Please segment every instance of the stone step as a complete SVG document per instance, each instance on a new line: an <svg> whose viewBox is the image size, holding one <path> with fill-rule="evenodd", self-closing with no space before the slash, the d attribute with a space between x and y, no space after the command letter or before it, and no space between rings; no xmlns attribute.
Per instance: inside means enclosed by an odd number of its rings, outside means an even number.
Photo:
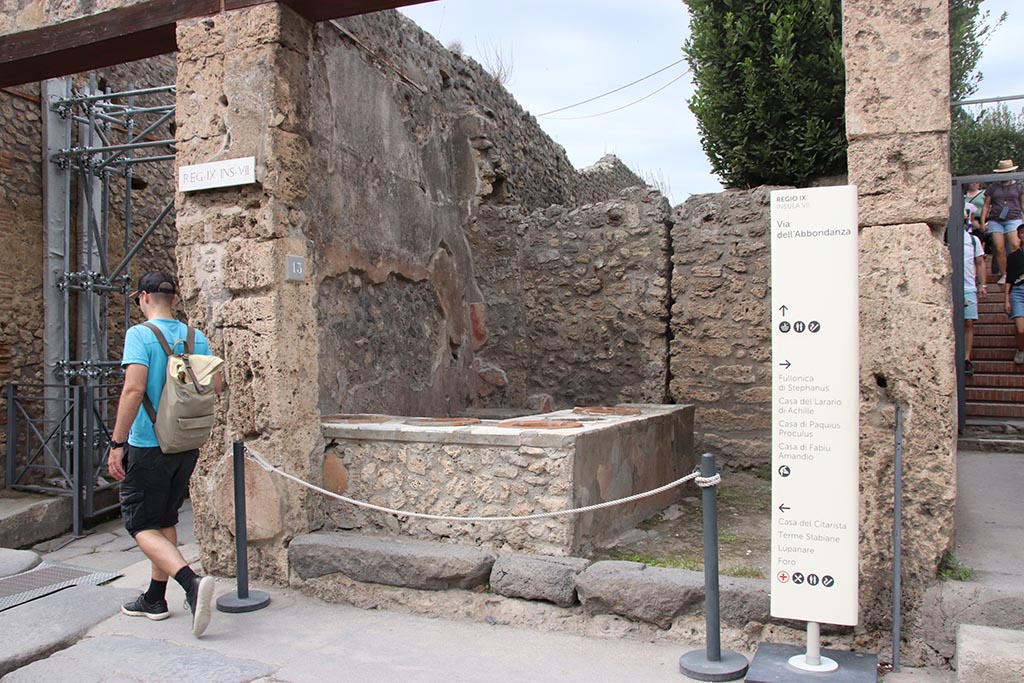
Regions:
<svg viewBox="0 0 1024 683"><path fill-rule="evenodd" d="M981 310L981 304L979 304L979 318L976 324L976 331L980 325L995 324L1000 325L1009 323L1005 311L1001 306L997 311L990 308L985 311Z"/></svg>
<svg viewBox="0 0 1024 683"><path fill-rule="evenodd" d="M983 348L1003 348L1016 349L1016 342L1014 336L976 336L973 344L974 349Z"/></svg>
<svg viewBox="0 0 1024 683"><path fill-rule="evenodd" d="M967 377L967 386L970 388L1024 388L1024 373L1009 374L997 373L979 372L979 369L975 363L975 374L971 377Z"/></svg>
<svg viewBox="0 0 1024 683"><path fill-rule="evenodd" d="M488 581L495 558L493 554L476 546L418 540L405 537L375 536L351 532L319 532L295 537L289 545L288 556L291 567L304 581L339 572L356 581L427 590L444 590L452 588L470 588L485 585Z"/></svg>
<svg viewBox="0 0 1024 683"><path fill-rule="evenodd" d="M1005 360L984 360L977 358L975 353L972 360L975 370L975 376L982 374L1015 375L1024 377L1024 365L1018 365L1012 362L1013 351L1009 351L1004 354L1009 358Z"/></svg>
<svg viewBox="0 0 1024 683"><path fill-rule="evenodd" d="M1024 631L967 624L960 624L957 633L956 663L958 683L1004 683L1024 680Z"/></svg>
<svg viewBox="0 0 1024 683"><path fill-rule="evenodd" d="M997 434L1017 435L1024 439L1024 420L1004 419L971 418L966 421L965 430L965 435L970 435L975 436Z"/></svg>
<svg viewBox="0 0 1024 683"><path fill-rule="evenodd" d="M992 336L1004 336L1011 337L1015 335L1015 325L1007 322L1004 314L1001 321L983 321L979 316L979 321L975 324L974 331L976 341L979 337Z"/></svg>
<svg viewBox="0 0 1024 683"><path fill-rule="evenodd" d="M991 403L968 401L966 405L966 414L970 417L993 417L1024 418L1024 404Z"/></svg>
<svg viewBox="0 0 1024 683"><path fill-rule="evenodd" d="M981 348L975 347L972 352L972 361L986 360L1001 361L1010 361L1011 363L1015 353L1015 347L1011 346L999 348ZM1016 366L1020 368L1024 368L1024 366Z"/></svg>
<svg viewBox="0 0 1024 683"><path fill-rule="evenodd" d="M704 609L704 573L679 569L649 566L642 563L622 561L598 561L576 558L510 554L497 557L477 547L391 536L372 536L349 532L318 532L293 538L288 550L291 571L315 594L326 599L357 603L373 589L370 584L433 591L461 588L477 589L488 583L493 595L551 603L567 608L581 603L586 615L612 614L668 629L677 618L699 614ZM768 580L722 577L720 583L722 622L739 629L752 622L765 622L770 618ZM374 605L388 598L388 593L374 592Z"/></svg>
<svg viewBox="0 0 1024 683"><path fill-rule="evenodd" d="M1005 438L970 436L963 436L958 439L958 450L965 451L978 451L1008 453L1019 453L1024 454L1024 438Z"/></svg>
<svg viewBox="0 0 1024 683"><path fill-rule="evenodd" d="M966 399L968 403L977 403L981 402L990 403L1003 403L1024 404L1024 389L1012 388L993 388L968 386L966 392Z"/></svg>
<svg viewBox="0 0 1024 683"><path fill-rule="evenodd" d="M26 548L60 535L72 527L72 502L70 496L49 496L4 490L0 496L0 546L8 548Z"/></svg>

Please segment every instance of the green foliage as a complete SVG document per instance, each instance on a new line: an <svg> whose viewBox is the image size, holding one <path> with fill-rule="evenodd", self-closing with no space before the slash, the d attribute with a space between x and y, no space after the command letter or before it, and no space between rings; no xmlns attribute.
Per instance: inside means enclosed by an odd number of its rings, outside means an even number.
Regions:
<svg viewBox="0 0 1024 683"><path fill-rule="evenodd" d="M665 558L634 553L616 553L615 559L625 561L637 562L654 567L676 568L699 572L703 570L703 561L689 558ZM764 578L763 572L757 568L738 565L721 568L721 574L726 576L750 578Z"/></svg>
<svg viewBox="0 0 1024 683"><path fill-rule="evenodd" d="M938 576L941 580L970 581L974 576L974 569L965 566L957 560L954 554L950 553L944 557L939 567Z"/></svg>
<svg viewBox="0 0 1024 683"><path fill-rule="evenodd" d="M962 100L976 92L983 76L976 68L983 54L983 48L995 30L1005 21L1007 14L1003 13L994 24L989 24L989 12L980 12L980 6L984 0L949 0L950 59L950 92L952 101Z"/></svg>
<svg viewBox="0 0 1024 683"><path fill-rule="evenodd" d="M713 169L727 187L749 187L761 184L801 184L818 176L844 172L846 160L844 117L844 73L841 38L841 0L685 0L689 8L691 37L683 47L696 82L696 91L688 106L697 118L702 144Z"/></svg>
<svg viewBox="0 0 1024 683"><path fill-rule="evenodd" d="M738 566L730 566L723 568L721 572L723 575L740 578L765 578L764 574L759 568L741 566L737 565Z"/></svg>
<svg viewBox="0 0 1024 683"><path fill-rule="evenodd" d="M698 122L702 145L715 173L730 188L769 184L800 184L817 177L845 172L846 146L844 123L845 76L841 40L841 0L684 0L689 8L691 37L683 47L696 82L696 93L688 103ZM954 174L987 172L999 158L1024 159L1019 141L1022 128L1020 118L1000 111L974 117L954 109L952 138ZM989 11L981 12L982 0L949 0L951 100L965 99L975 92L984 75L976 71L986 43L1006 18L1005 11L992 23Z"/></svg>
<svg viewBox="0 0 1024 683"><path fill-rule="evenodd" d="M619 553L615 555L615 559L625 561L636 562L651 566L659 567L678 568L693 571L703 571L703 562L688 558L664 558L634 553Z"/></svg>
<svg viewBox="0 0 1024 683"><path fill-rule="evenodd" d="M1005 104L997 107L985 110L974 116L962 110L953 110L951 137L951 162L952 172L955 176L985 174L990 173L999 159L1024 160L1024 113L1014 114Z"/></svg>

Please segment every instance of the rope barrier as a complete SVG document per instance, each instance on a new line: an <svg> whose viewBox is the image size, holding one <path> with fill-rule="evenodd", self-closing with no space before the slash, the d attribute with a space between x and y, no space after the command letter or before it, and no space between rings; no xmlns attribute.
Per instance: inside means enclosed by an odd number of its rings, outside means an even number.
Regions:
<svg viewBox="0 0 1024 683"><path fill-rule="evenodd" d="M304 487L332 498L360 507L393 515L438 521L463 522L505 522L534 520L574 514L579 514L623 504L662 493L682 484L692 480L702 488L714 487L722 481L719 473L709 477L701 477L699 470L655 489L614 500L579 508L526 515L464 517L447 515L438 515L393 509L353 499L327 490L292 475L270 464L257 452L246 446L245 451L246 456L267 472L279 475Z"/></svg>

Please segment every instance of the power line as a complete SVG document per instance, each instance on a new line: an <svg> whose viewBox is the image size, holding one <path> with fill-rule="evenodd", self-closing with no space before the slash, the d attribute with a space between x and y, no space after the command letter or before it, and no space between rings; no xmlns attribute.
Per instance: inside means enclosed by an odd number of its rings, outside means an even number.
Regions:
<svg viewBox="0 0 1024 683"><path fill-rule="evenodd" d="M602 116L620 111L654 96L667 88L691 72L691 68L687 70L661 87L645 96L619 107L604 112L588 115L573 117L548 117L552 120L564 120L562 121L587 119Z"/></svg>
<svg viewBox="0 0 1024 683"><path fill-rule="evenodd" d="M632 82L615 89L577 103L546 112L539 114L538 118L570 109L602 98L615 93L639 83L671 68L686 60L682 58L668 65Z"/></svg>

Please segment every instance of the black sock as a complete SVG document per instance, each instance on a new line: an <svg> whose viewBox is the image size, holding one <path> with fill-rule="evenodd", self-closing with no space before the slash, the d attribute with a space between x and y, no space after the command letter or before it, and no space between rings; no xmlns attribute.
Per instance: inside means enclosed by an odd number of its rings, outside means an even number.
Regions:
<svg viewBox="0 0 1024 683"><path fill-rule="evenodd" d="M166 595L167 581L158 581L154 579L151 579L150 585L144 596L146 601L152 604L164 600Z"/></svg>
<svg viewBox="0 0 1024 683"><path fill-rule="evenodd" d="M194 578L198 575L187 565L177 572L174 577L176 581L187 593L191 588Z"/></svg>

